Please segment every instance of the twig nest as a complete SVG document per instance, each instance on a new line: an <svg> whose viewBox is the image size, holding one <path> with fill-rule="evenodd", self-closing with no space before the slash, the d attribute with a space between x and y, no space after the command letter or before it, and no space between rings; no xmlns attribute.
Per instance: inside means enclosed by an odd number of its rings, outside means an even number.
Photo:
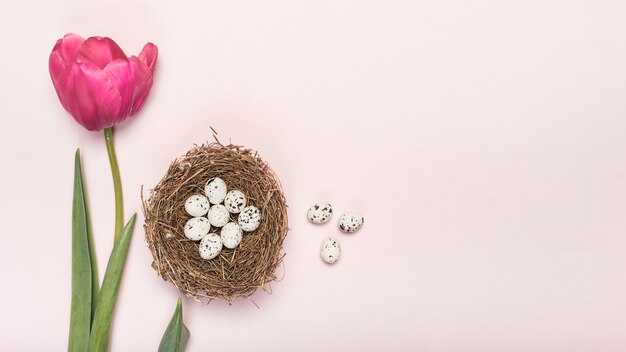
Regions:
<svg viewBox="0 0 626 352"><path fill-rule="evenodd" d="M267 290L266 285L277 279L275 272L283 257L282 246L288 230L287 224L286 201L277 177L270 167L254 151L233 145L224 146L218 142L194 147L183 157L173 162L164 177L150 193L148 199L143 201L145 220L146 241L154 259L152 266L163 279L172 283L186 295L200 301L220 298L231 302L236 299L249 296L259 288ZM204 220L192 220L199 217L209 221L208 230ZM197 199L192 196L207 194L204 198ZM189 198L193 204L186 206ZM198 215L206 207L204 214Z"/></svg>

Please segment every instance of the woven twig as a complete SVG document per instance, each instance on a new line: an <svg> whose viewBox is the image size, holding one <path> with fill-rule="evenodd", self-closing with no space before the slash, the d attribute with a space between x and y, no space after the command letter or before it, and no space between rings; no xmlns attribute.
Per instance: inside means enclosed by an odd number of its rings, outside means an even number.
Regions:
<svg viewBox="0 0 626 352"><path fill-rule="evenodd" d="M163 279L170 282L186 295L198 301L208 301L218 298L231 302L236 299L248 297L260 287L267 292L266 285L278 279L274 273L283 260L282 246L288 230L286 202L279 180L271 168L253 151L237 145L223 145L217 142L194 147L183 157L172 162L165 176L150 193L147 201L142 197L143 210L145 217L145 238L154 259L152 266ZM184 210L184 202L192 194L203 194L206 182L213 177L221 177L231 189L238 189L244 192L248 198L248 203L259 208L262 215L261 225L257 230L244 234L241 244L235 249L224 248L218 257L211 260L205 260L200 257L197 243L189 240L183 234L183 226L190 217ZM235 222L237 217L230 216Z"/></svg>

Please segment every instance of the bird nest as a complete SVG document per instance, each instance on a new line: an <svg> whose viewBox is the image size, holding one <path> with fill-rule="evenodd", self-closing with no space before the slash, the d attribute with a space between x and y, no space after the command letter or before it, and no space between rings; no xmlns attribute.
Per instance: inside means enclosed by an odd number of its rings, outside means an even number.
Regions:
<svg viewBox="0 0 626 352"><path fill-rule="evenodd" d="M145 237L154 260L152 266L163 279L170 282L186 295L198 301L209 301L218 298L231 302L236 299L248 297L259 288L269 293L269 283L278 279L275 273L283 258L282 245L288 231L287 205L278 177L255 151L236 145L223 145L219 142L196 146L184 156L173 161L164 177L150 193L147 200L142 199L145 222ZM247 195L249 204L253 204L261 211L262 219L259 228L252 232L245 233L239 246L234 249L223 248L218 257L207 261L200 256L197 243L186 238L182 229L190 217L184 210L185 199L194 194L203 194L206 182L215 177L223 179L230 189L239 189Z"/></svg>

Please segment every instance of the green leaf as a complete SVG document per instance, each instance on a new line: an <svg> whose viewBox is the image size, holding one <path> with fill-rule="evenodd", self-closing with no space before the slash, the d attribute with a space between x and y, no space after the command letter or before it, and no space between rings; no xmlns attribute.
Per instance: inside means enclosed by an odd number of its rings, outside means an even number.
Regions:
<svg viewBox="0 0 626 352"><path fill-rule="evenodd" d="M81 352L86 351L89 342L92 313L92 276L89 236L89 223L85 201L86 197L83 184L82 167L80 159L80 151L76 150L75 158L73 202L72 219L72 281L71 304L70 322L68 351L74 351Z"/></svg>
<svg viewBox="0 0 626 352"><path fill-rule="evenodd" d="M177 304L176 309L170 321L159 346L159 352L182 352L184 351L190 336L190 332L183 322L182 311L182 301L179 297Z"/></svg>
<svg viewBox="0 0 626 352"><path fill-rule="evenodd" d="M87 193L85 185L85 180L84 175L81 170L81 178L83 194L83 202L85 211L86 233L90 257L91 271L91 294L92 298L91 305L91 321L90 328L93 323L93 319L94 315L100 288L99 281L98 267L95 248L93 238L93 231L87 197Z"/></svg>
<svg viewBox="0 0 626 352"><path fill-rule="evenodd" d="M123 273L128 253L133 230L136 218L136 214L134 214L126 225L122 230L120 237L116 240L111 254L109 259L97 304L94 317L89 344L89 352L104 352L108 351L110 333L112 318Z"/></svg>

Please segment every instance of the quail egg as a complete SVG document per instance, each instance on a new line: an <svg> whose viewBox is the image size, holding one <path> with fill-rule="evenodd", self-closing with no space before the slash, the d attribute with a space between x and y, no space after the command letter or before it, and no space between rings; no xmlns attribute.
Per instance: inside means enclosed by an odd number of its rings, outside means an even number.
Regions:
<svg viewBox="0 0 626 352"><path fill-rule="evenodd" d="M243 233L241 228L236 222L230 222L223 226L220 233L222 242L225 248L233 249L237 247L241 242Z"/></svg>
<svg viewBox="0 0 626 352"><path fill-rule="evenodd" d="M259 227L261 220L261 215L260 210L253 206L246 206L241 212L238 217L238 222L241 227L243 231L250 232L255 230Z"/></svg>
<svg viewBox="0 0 626 352"><path fill-rule="evenodd" d="M210 233L203 238L200 242L199 246L199 250L200 256L204 259L212 259L218 256L222 249L222 243L221 238L218 234L214 233Z"/></svg>
<svg viewBox="0 0 626 352"><path fill-rule="evenodd" d="M307 218L313 223L318 224L325 223L331 218L332 214L332 207L329 203L325 202L318 202L309 209L307 213Z"/></svg>
<svg viewBox="0 0 626 352"><path fill-rule="evenodd" d="M210 206L209 201L205 196L198 194L194 194L188 198L185 202L184 207L187 213L193 217L197 217L205 215L208 211Z"/></svg>
<svg viewBox="0 0 626 352"><path fill-rule="evenodd" d="M228 223L230 215L228 211L224 205L220 204L215 205L211 206L208 212L208 219L211 225L217 227L221 227Z"/></svg>
<svg viewBox="0 0 626 352"><path fill-rule="evenodd" d="M184 229L184 235L189 239L193 241L198 241L208 234L210 230L210 224L208 219L204 217L194 217L186 222Z"/></svg>
<svg viewBox="0 0 626 352"><path fill-rule="evenodd" d="M205 188L205 192L208 199L211 204L219 204L223 202L227 193L227 187L225 182L220 178L216 177L216 178L211 179L206 183Z"/></svg>
<svg viewBox="0 0 626 352"><path fill-rule="evenodd" d="M341 230L348 233L353 233L360 229L364 222L364 217L359 214L352 212L347 212L342 215L339 219L338 225Z"/></svg>
<svg viewBox="0 0 626 352"><path fill-rule="evenodd" d="M235 214L240 213L242 209L246 207L247 200L245 195L242 191L238 190L232 190L227 193L225 197L224 204L230 213L234 213Z"/></svg>
<svg viewBox="0 0 626 352"><path fill-rule="evenodd" d="M336 239L332 237L327 237L322 243L320 251L320 255L323 261L329 264L333 264L339 260L341 255L341 248L339 243Z"/></svg>

